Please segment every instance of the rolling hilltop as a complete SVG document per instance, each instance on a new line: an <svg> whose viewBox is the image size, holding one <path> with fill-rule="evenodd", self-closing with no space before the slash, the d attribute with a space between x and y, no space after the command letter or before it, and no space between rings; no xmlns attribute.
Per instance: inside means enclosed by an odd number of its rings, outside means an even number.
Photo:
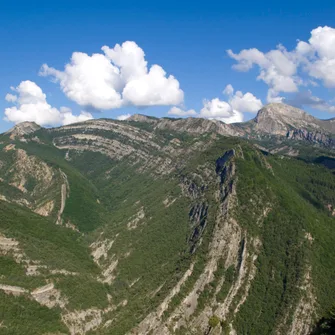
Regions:
<svg viewBox="0 0 335 335"><path fill-rule="evenodd" d="M136 115L125 121L100 119L49 129L28 122L17 125L0 138L0 334L167 334L303 334L319 333L320 320L327 317L335 302L335 197L334 152L335 120L319 120L298 109L283 104L271 104L262 108L254 120L239 124L227 125L218 121L195 118L181 119L158 118Z"/></svg>

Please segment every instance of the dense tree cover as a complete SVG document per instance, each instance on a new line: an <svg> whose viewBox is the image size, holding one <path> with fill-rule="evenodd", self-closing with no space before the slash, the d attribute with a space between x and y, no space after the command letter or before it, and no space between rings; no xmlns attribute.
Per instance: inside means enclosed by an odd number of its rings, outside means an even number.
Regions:
<svg viewBox="0 0 335 335"><path fill-rule="evenodd" d="M51 218L43 218L19 206L0 201L0 233L16 239L29 258L37 260L51 268L77 272L77 276L58 276L45 273L35 277L25 277L22 264L16 264L9 255L0 257L0 282L32 289L52 280L69 300L68 309L107 308L108 296L116 307L127 301L126 308L118 307L103 317L114 320L112 334L125 334L156 307L194 262L194 271L173 299L165 315L165 319L189 292L204 268L218 209L215 200L218 181L215 172L215 161L231 148L236 150L237 205L233 213L248 238L259 238L261 245L256 263L257 271L246 301L241 307L233 325L238 332L244 334L270 334L287 315L292 315L294 307L304 293L299 289L308 268L312 268L313 292L319 304L316 309L318 316L324 316L323 324L332 329L333 319L327 314L334 300L335 282L334 220L327 206L335 204L335 176L313 158L304 160L263 154L245 141L232 138L228 139L218 136L215 141L207 134L197 137L171 131L155 131L158 142L164 145L174 138L179 138L182 147L192 148L199 139L208 144L205 151L190 151L180 168L168 176L158 176L152 171L144 171L128 157L121 161L113 160L99 153L70 151L70 160L65 159L66 151L55 148L51 143L53 132L42 130L37 134L46 144L16 142L17 146L38 157L57 170L61 169L67 176L70 187L63 218L78 227L80 233L55 225ZM52 332L66 332L59 316L59 310L50 310L22 297L15 298L0 292L0 320L4 320L10 334L20 334L24 326L33 334ZM205 229L198 244L189 238L195 228L190 219L190 211L197 202L185 195L180 188L181 180L187 176L203 191L202 201L209 204ZM224 276L225 280L216 297L218 303L223 302L236 278L238 269L234 266L226 267L221 259L213 280L199 296L196 314L200 313L214 295L217 284ZM101 271L90 255L90 244L98 239L114 240L107 257L118 260L114 279L111 285L97 281ZM232 316L230 312L225 321L213 315L208 326L213 328L219 325L227 332ZM0 183L0 192L11 197L20 196L15 188L5 186ZM142 209L145 215L136 222L137 229L128 229L128 224ZM207 181L194 177L206 168L212 173ZM96 134L126 141L121 135L106 132ZM133 123L145 131L153 131L149 123ZM12 160L11 156L0 153L0 159ZM163 203L166 199L178 199L168 206ZM34 188L34 180L27 180L27 188ZM13 320L20 317L22 321L18 326ZM306 237L306 232L312 236L312 244ZM153 155L165 155L157 150ZM111 333L109 328L99 333ZM269 209L265 217L264 209ZM197 252L191 253L193 246Z"/></svg>
<svg viewBox="0 0 335 335"><path fill-rule="evenodd" d="M0 291L0 319L2 320L0 330L0 335L14 335L23 334L32 335L50 333L67 333L67 329L61 321L60 311L57 309L49 309L48 307L42 306L36 302L24 297L15 297L6 294Z"/></svg>

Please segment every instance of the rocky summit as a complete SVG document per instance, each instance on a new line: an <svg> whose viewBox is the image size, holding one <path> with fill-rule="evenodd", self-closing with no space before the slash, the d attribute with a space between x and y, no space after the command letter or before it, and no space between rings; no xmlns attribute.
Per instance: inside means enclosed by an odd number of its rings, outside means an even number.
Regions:
<svg viewBox="0 0 335 335"><path fill-rule="evenodd" d="M137 114L124 121L105 119L90 120L57 128L42 128L31 122L20 123L0 137L0 334L72 334L154 335L191 334L275 334L282 335L330 334L329 320L335 300L335 229L334 120L319 120L299 109L283 104L271 104L262 108L254 119L245 123L225 124L217 120L156 118Z"/></svg>
<svg viewBox="0 0 335 335"><path fill-rule="evenodd" d="M231 124L226 124L217 120L212 120L196 118L179 119L165 118L159 119L138 114L130 117L127 122L149 123L153 129L168 129L179 132L186 132L192 134L202 134L210 132L225 136L234 136L253 140L269 138L275 138L278 145L278 142L284 142L288 139L298 141L305 141L314 144L318 144L322 146L334 148L335 124L335 119L324 120L320 120L300 109L280 103L273 103L265 106L258 112L255 118L247 122ZM294 141L291 141L291 145L295 145Z"/></svg>

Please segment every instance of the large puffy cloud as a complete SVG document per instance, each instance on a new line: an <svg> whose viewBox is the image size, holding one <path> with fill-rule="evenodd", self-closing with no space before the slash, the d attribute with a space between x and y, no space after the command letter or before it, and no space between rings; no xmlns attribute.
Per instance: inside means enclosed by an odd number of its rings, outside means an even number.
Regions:
<svg viewBox="0 0 335 335"><path fill-rule="evenodd" d="M183 93L179 88L179 82L172 76L166 77L166 73L159 65L153 65L148 73L143 76L133 80L127 83L123 90L123 98L125 102L137 106L151 106L180 104L183 100Z"/></svg>
<svg viewBox="0 0 335 335"><path fill-rule="evenodd" d="M326 87L335 87L335 59L322 59L310 64L309 67L309 74L314 77L314 78L321 79Z"/></svg>
<svg viewBox="0 0 335 335"><path fill-rule="evenodd" d="M110 48L107 46L103 46L102 49L108 59L114 63L120 70L120 76L124 82L128 82L134 79L142 77L148 73L147 65L147 61L145 59L145 52L134 42L128 41L121 44L123 45L116 44L114 48Z"/></svg>
<svg viewBox="0 0 335 335"><path fill-rule="evenodd" d="M268 102L274 102L283 101L283 97L279 96L281 92L286 93L298 92L300 86L316 85L315 79L320 81L327 87L335 87L335 29L330 27L324 26L312 30L308 42L302 41L298 41L296 47L291 51L280 45L275 49L265 53L255 48L242 50L238 53L234 53L231 49L227 51L229 56L238 63L233 65L233 68L239 71L249 71L255 64L259 69L259 73L256 79L264 81L269 86L268 97ZM302 79L306 74L308 79Z"/></svg>
<svg viewBox="0 0 335 335"><path fill-rule="evenodd" d="M73 53L70 63L66 65L64 71L60 71L45 64L41 68L40 75L45 76L50 76L59 83L62 90L70 99L85 107L89 107L100 110L105 110L117 108L126 105L143 106L166 105L175 105L179 104L183 101L184 93L180 88L178 80L171 75L168 76L162 67L158 65L153 65L148 69L144 52L135 42L127 41L121 45L117 44L113 49L106 46L102 47L103 54L94 54L90 56L84 53L78 52Z"/></svg>
<svg viewBox="0 0 335 335"><path fill-rule="evenodd" d="M255 97L252 93L248 92L244 94L240 91L236 91L234 95L234 89L231 84L227 85L223 92L223 93L229 97L228 103L229 103L233 110L236 110L243 113L245 112L254 113L258 112L262 107L263 105L261 100Z"/></svg>
<svg viewBox="0 0 335 335"><path fill-rule="evenodd" d="M309 71L309 75L324 82L324 85L328 87L335 87L335 29L326 26L324 27L319 27L311 31L311 37L309 40L309 46L310 48L309 52L306 56L308 60L307 61L306 69Z"/></svg>
<svg viewBox="0 0 335 335"><path fill-rule="evenodd" d="M63 125L87 120L92 118L91 114L84 112L77 116L73 115L71 109L64 107L62 107L58 110L47 103L46 96L38 85L32 81L26 80L28 81L22 81L16 88L12 88L16 94L7 94L5 99L9 102L16 103L16 105L5 109L5 120L17 123L25 121L32 121L42 126L46 126Z"/></svg>
<svg viewBox="0 0 335 335"><path fill-rule="evenodd" d="M332 28L327 26L323 26L325 27L319 27L311 31L311 36L309 40L309 43L312 47L318 54L320 58L322 58L335 59L335 29Z"/></svg>
<svg viewBox="0 0 335 335"><path fill-rule="evenodd" d="M212 119L216 119L226 123L243 122L243 114L236 110L234 110L230 104L217 98L210 100L204 100L204 106L200 112L200 117Z"/></svg>
<svg viewBox="0 0 335 335"><path fill-rule="evenodd" d="M259 74L257 79L265 82L272 91L272 95L268 95L271 101L271 97L275 98L279 92L294 92L298 91L298 85L300 81L299 77L296 76L297 66L294 55L290 54L284 47L278 45L278 49L269 51L268 53L264 53L256 49L246 49L236 54L231 50L227 51L229 56L238 62L233 68L240 71L249 71L256 64L259 68Z"/></svg>
<svg viewBox="0 0 335 335"><path fill-rule="evenodd" d="M119 75L119 69L113 66L110 62L103 54L93 54L91 57L84 53L74 52L70 63L65 66L64 72L59 71L44 64L41 69L40 74L44 76L50 75L57 81L59 81L62 91L66 94L68 98L76 102L82 106L91 106L97 109L108 109L117 108L122 105L122 100L121 96L116 90L121 87Z"/></svg>

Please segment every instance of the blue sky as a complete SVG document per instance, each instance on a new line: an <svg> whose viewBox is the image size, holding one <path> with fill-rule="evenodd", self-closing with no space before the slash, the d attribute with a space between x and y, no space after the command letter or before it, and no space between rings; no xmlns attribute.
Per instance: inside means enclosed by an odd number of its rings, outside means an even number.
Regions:
<svg viewBox="0 0 335 335"><path fill-rule="evenodd" d="M248 71L233 70L231 66L251 60L248 55L237 60L227 54L228 48L238 55L242 49L256 48L265 54L281 43L289 53L297 47L297 40L308 42L314 29L327 26L335 28L335 3L331 1L314 2L300 1L237 1L233 2L215 1L188 2L176 1L107 1L75 1L35 2L17 1L0 5L0 41L1 45L0 62L0 107L2 112L0 131L7 129L14 124L3 120L5 108L23 109L19 94L25 95L24 86L14 92L10 87L18 87L22 81L32 81L45 93L47 104L58 111L63 106L71 109L74 116L84 111L95 117L115 117L125 114L141 113L158 116L166 116L171 107L177 106L183 115L200 115L205 117L234 118L232 111L239 107L238 111L246 120L253 117L259 100L263 103L267 103L268 89L274 86L269 70L270 64L260 68L257 60ZM124 98L119 109L95 108L101 104L82 97L78 91L74 98L61 87L61 74L56 78L49 70L46 76L39 76L40 67L46 63L50 67L63 72L65 64L69 63L73 52L81 52L90 56L94 53L103 53L100 48L106 44L110 49L126 41L133 41L144 51L148 69L154 64L158 64L169 75L173 75L180 85L184 98L180 100L171 96L177 91L173 89L168 97L158 97L151 107L146 107L135 98ZM297 89L290 92L276 91L275 98L285 98L297 105L304 101L303 107L314 115L323 118L333 117L332 101L335 97L332 78L325 78L331 71L319 63L325 57L318 48L329 42L328 49L330 56L335 48L335 42L332 38L333 31L329 31L321 45L313 45L315 56L309 58L308 71L304 61L300 61L297 73L287 76L294 78ZM249 91L256 102L254 109L241 105L228 102L233 101L236 91L241 91L240 98ZM221 93L229 83L235 91L228 96ZM7 92L17 96L17 101L5 101ZM24 112L17 116L8 118L15 121L24 119ZM268 83L261 79L256 79L263 69ZM333 58L329 57L326 65L331 67ZM162 94L168 91L162 86ZM91 95L87 90L82 94ZM156 87L148 87L155 92ZM42 105L40 113L45 112ZM82 98L88 103L83 105ZM36 92L35 87L28 87ZM207 104L202 100L207 99Z"/></svg>

